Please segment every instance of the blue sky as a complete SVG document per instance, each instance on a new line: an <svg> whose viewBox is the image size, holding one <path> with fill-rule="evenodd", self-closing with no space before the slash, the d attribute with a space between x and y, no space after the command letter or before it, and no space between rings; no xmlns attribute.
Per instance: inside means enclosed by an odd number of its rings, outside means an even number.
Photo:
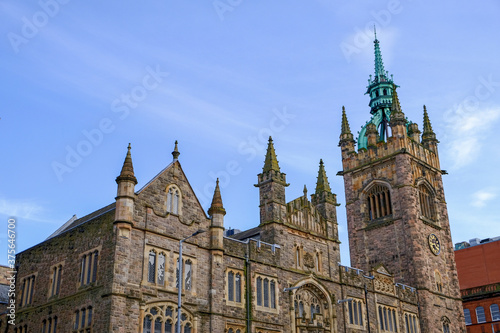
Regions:
<svg viewBox="0 0 500 333"><path fill-rule="evenodd" d="M247 229L258 225L258 190L253 185L262 169L267 138L271 133L282 171L288 175L287 201L302 195L304 183L313 192L320 158L324 160L332 189L339 197L338 217L343 264L349 264L343 180L335 174L341 169L339 139L341 106L345 105L354 133L369 119L368 96L364 95L369 74L374 72L372 26L376 24L385 67L400 87L398 93L405 116L422 126L422 104L426 105L440 143L441 168L450 172L443 178L454 242L500 235L499 201L500 195L498 128L500 124L500 47L498 38L500 5L497 1L377 1L263 1L227 0L198 2L162 0L118 2L53 0L29 1L4 0L0 4L1 99L0 140L2 159L0 166L0 244L0 264L7 263L7 219L16 216L19 251L39 243L74 215L83 216L114 201L116 180L130 141L138 189L171 162L174 140L179 140L180 161L205 210L209 205L216 177L220 177L227 227Z"/></svg>

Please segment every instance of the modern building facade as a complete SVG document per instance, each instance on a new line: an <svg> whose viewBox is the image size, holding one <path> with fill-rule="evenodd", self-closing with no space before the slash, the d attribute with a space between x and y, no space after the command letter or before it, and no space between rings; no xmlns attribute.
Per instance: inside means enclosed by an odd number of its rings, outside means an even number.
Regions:
<svg viewBox="0 0 500 333"><path fill-rule="evenodd" d="M177 142L174 149L172 162L139 190L134 172L130 144L117 183L117 195L113 203L80 219L72 218L45 241L17 255L18 308L16 325L8 332L112 332L173 333L179 321L182 333L211 332L241 333L246 332L266 333L387 332L465 332L465 327L441 176L436 138L425 108L422 137L416 124L407 121L400 106L395 85L384 69L378 40L375 40L375 75L368 87L372 117L363 130L357 146L349 127L346 111L342 111L341 147L352 267L341 266L337 222L337 198L330 187L324 163L320 160L315 191L309 195L306 187L300 197L286 201L287 179L278 162L273 141L269 139L264 165L255 185L259 190L260 221L255 228L225 237L224 218L226 212L217 182L212 203L206 214L181 167ZM177 309L179 288L182 302L179 317ZM183 243L182 261L178 251Z"/></svg>
<svg viewBox="0 0 500 333"><path fill-rule="evenodd" d="M482 332L495 333L500 332L500 237L489 239L471 239L470 242L463 242L455 244L455 254L466 323L468 333L484 333Z"/></svg>

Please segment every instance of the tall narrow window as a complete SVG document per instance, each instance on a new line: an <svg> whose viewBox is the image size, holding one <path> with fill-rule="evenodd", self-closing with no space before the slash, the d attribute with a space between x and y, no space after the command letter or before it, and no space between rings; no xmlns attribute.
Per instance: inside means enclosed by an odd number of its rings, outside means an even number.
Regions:
<svg viewBox="0 0 500 333"><path fill-rule="evenodd" d="M181 193L180 191L177 187L173 186L168 189L167 194L167 212L177 215L179 214L180 209Z"/></svg>
<svg viewBox="0 0 500 333"><path fill-rule="evenodd" d="M184 286L185 290L191 290L192 288L192 262L191 260L187 260L185 261L184 270L184 280L185 284Z"/></svg>
<svg viewBox="0 0 500 333"><path fill-rule="evenodd" d="M156 261L156 254L152 249L149 253L148 268L148 282L154 283L155 281Z"/></svg>
<svg viewBox="0 0 500 333"><path fill-rule="evenodd" d="M91 280L92 282L96 282L97 277L98 259L98 250L94 251L93 255L92 280Z"/></svg>
<svg viewBox="0 0 500 333"><path fill-rule="evenodd" d="M172 330L172 322L169 318L165 323L165 333L173 333Z"/></svg>
<svg viewBox="0 0 500 333"><path fill-rule="evenodd" d="M466 325L471 325L472 323L470 312L470 310L468 309L464 309L464 313L465 321Z"/></svg>
<svg viewBox="0 0 500 333"><path fill-rule="evenodd" d="M320 272L321 268L320 267L320 253L318 252L317 251L314 258L315 260L315 268L317 272Z"/></svg>
<svg viewBox="0 0 500 333"><path fill-rule="evenodd" d="M180 269L179 258L177 258L176 271L176 287L178 290L179 286L179 281Z"/></svg>
<svg viewBox="0 0 500 333"><path fill-rule="evenodd" d="M449 321L444 321L443 324L443 333L450 333Z"/></svg>
<svg viewBox="0 0 500 333"><path fill-rule="evenodd" d="M257 284L256 288L257 296L257 304L258 306L262 306L262 278L258 277L256 280L256 284Z"/></svg>
<svg viewBox="0 0 500 333"><path fill-rule="evenodd" d="M237 302L241 302L242 300L242 289L241 278L241 274L239 273L237 273L235 277L235 301Z"/></svg>
<svg viewBox="0 0 500 333"><path fill-rule="evenodd" d="M52 285L50 295L51 296L55 295L56 286L57 280L57 266L52 268Z"/></svg>
<svg viewBox="0 0 500 333"><path fill-rule="evenodd" d="M374 220L382 217L387 216L392 214L392 209L390 193L389 189L385 186L381 185L373 186L367 194L367 198L368 216L370 220Z"/></svg>
<svg viewBox="0 0 500 333"><path fill-rule="evenodd" d="M478 323L481 323L486 322L485 312L483 307L481 306L477 307L476 308L476 314Z"/></svg>
<svg viewBox="0 0 500 333"><path fill-rule="evenodd" d="M85 276L86 264L87 256L85 255L83 255L81 263L81 268L80 281L81 285L84 285L85 283Z"/></svg>
<svg viewBox="0 0 500 333"><path fill-rule="evenodd" d="M266 277L263 282L263 289L264 303L264 307L269 307L269 281Z"/></svg>
<svg viewBox="0 0 500 333"><path fill-rule="evenodd" d="M296 251L296 262L297 268L300 268L301 266L301 261L300 250L299 246L297 246Z"/></svg>
<svg viewBox="0 0 500 333"><path fill-rule="evenodd" d="M190 333L192 332L191 325L192 324L187 323L184 328L184 333Z"/></svg>
<svg viewBox="0 0 500 333"><path fill-rule="evenodd" d="M152 333L152 321L151 317L147 316L144 318L143 331L145 333Z"/></svg>
<svg viewBox="0 0 500 333"><path fill-rule="evenodd" d="M165 279L165 255L164 253L160 253L158 256L157 278L157 284L162 285L164 285Z"/></svg>
<svg viewBox="0 0 500 333"><path fill-rule="evenodd" d="M161 327L162 329L161 325L162 326L161 318L157 317L154 324L154 332L159 332L161 333Z"/></svg>
<svg viewBox="0 0 500 333"><path fill-rule="evenodd" d="M493 321L497 321L500 320L500 314L499 305L497 304L493 304L490 306L490 310L491 316Z"/></svg>
<svg viewBox="0 0 500 333"><path fill-rule="evenodd" d="M74 329L78 329L79 327L79 312L78 309L75 313L75 320Z"/></svg>
<svg viewBox="0 0 500 333"><path fill-rule="evenodd" d="M431 191L424 185L420 185L418 189L419 189L419 195L420 203L421 215L431 220L435 220L436 216L435 210L434 199Z"/></svg>
<svg viewBox="0 0 500 333"><path fill-rule="evenodd" d="M270 304L271 308L275 309L276 307L275 289L275 284L274 280L271 280L270 283Z"/></svg>
<svg viewBox="0 0 500 333"><path fill-rule="evenodd" d="M436 269L435 273L436 289L438 292L442 292L443 291L443 287L441 275Z"/></svg>
<svg viewBox="0 0 500 333"><path fill-rule="evenodd" d="M62 270L62 266L61 264L58 268L57 278L55 294L58 295L59 295L60 291L61 280Z"/></svg>
<svg viewBox="0 0 500 333"><path fill-rule="evenodd" d="M304 305L302 301L299 304L299 316L300 318L304 318Z"/></svg>
<svg viewBox="0 0 500 333"><path fill-rule="evenodd" d="M232 271L228 273L228 300L230 301L234 301L234 274Z"/></svg>

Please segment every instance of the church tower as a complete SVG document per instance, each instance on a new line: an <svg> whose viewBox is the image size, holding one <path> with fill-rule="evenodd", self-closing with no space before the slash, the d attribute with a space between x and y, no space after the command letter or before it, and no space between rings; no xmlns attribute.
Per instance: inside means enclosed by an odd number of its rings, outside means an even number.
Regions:
<svg viewBox="0 0 500 333"><path fill-rule="evenodd" d="M350 129L345 108L342 112L342 127L339 145L342 151L343 175L345 187L351 265L369 272L382 264L395 278L396 282L417 288L420 307L420 332L465 332L463 314L442 178L445 171L440 169L436 138L425 105L423 110L424 120L422 138L417 124L407 120L400 104L393 80L384 69L379 43L375 35L375 76L369 79L367 93L370 97L370 112L372 116L359 133L357 152L353 135Z"/></svg>

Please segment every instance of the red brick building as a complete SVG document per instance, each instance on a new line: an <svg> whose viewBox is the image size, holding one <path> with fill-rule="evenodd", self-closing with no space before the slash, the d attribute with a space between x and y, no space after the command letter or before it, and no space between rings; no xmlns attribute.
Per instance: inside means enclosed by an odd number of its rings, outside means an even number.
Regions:
<svg viewBox="0 0 500 333"><path fill-rule="evenodd" d="M476 239L470 240L470 243L464 242L456 244L456 248L455 255L461 292L463 300L464 313L467 326L467 332L471 333L490 332L496 333L500 331L500 237L482 240Z"/></svg>

